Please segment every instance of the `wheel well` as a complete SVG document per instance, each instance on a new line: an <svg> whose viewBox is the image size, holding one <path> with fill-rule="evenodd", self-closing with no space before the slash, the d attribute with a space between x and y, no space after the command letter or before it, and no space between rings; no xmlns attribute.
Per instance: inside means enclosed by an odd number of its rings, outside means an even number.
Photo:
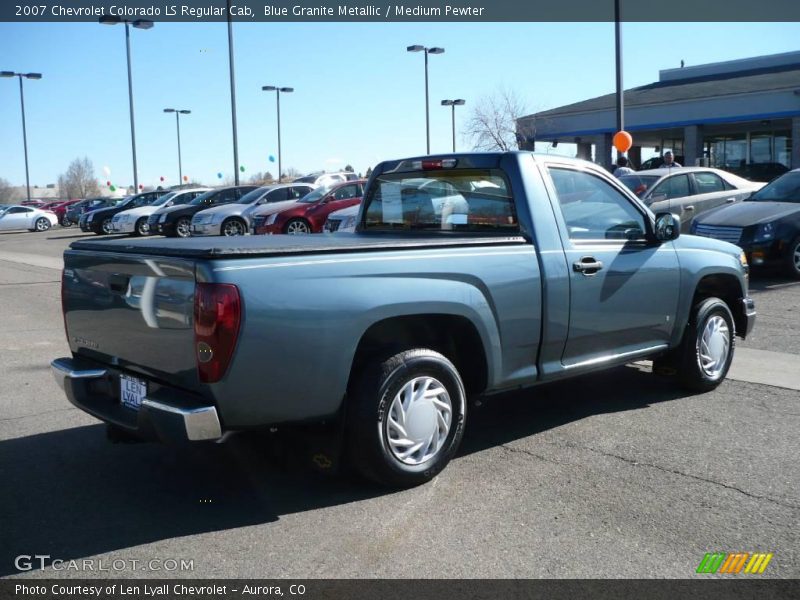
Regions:
<svg viewBox="0 0 800 600"><path fill-rule="evenodd" d="M745 331L746 327L744 311L741 301L743 294L741 287L738 280L735 276L722 274L716 274L703 277L698 284L695 292L692 305L694 306L703 300L710 297L718 297L726 303L734 318L737 331Z"/></svg>
<svg viewBox="0 0 800 600"><path fill-rule="evenodd" d="M425 314L390 318L373 324L363 335L357 348L350 373L351 380L371 359L412 348L424 347L439 352L451 360L461 375L467 394L478 394L486 388L488 377L488 367L484 348L480 337L474 325L464 317L440 314Z"/></svg>

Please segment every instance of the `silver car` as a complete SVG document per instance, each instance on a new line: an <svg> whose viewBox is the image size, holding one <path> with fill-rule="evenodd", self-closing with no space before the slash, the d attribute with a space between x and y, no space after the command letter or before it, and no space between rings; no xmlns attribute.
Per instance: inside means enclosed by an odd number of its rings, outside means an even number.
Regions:
<svg viewBox="0 0 800 600"><path fill-rule="evenodd" d="M196 197L210 190L212 188L202 187L201 188L183 189L167 193L151 204L122 211L113 217L110 228L112 233L123 233L136 236L144 236L149 234L148 217L161 208L188 203Z"/></svg>
<svg viewBox="0 0 800 600"><path fill-rule="evenodd" d="M681 220L681 232L688 232L692 221L697 215L721 205L741 201L766 184L762 182L752 182L720 169L700 167L676 167L645 170L621 177L620 181L638 196L654 213L663 212L671 212L679 215Z"/></svg>
<svg viewBox="0 0 800 600"><path fill-rule="evenodd" d="M244 235L251 231L252 227L251 215L256 208L265 204L298 199L313 191L313 186L309 184L298 184L293 183L271 185L260 187L242 196L239 202L231 204L225 204L196 213L192 220L191 232L192 236L208 236L212 235L235 236Z"/></svg>

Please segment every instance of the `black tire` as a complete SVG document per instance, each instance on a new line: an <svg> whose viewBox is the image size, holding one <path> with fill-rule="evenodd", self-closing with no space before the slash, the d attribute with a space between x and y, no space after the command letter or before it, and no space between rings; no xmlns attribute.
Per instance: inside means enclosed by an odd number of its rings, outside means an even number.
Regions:
<svg viewBox="0 0 800 600"><path fill-rule="evenodd" d="M51 228L51 224L49 220L45 217L41 217L35 220L33 231L42 232L49 230Z"/></svg>
<svg viewBox="0 0 800 600"><path fill-rule="evenodd" d="M288 221L284 227L283 232L285 234L295 235L300 234L312 233L311 225L305 219L299 218L293 218Z"/></svg>
<svg viewBox="0 0 800 600"><path fill-rule="evenodd" d="M707 392L716 388L725 379L734 355L735 345L735 323L728 305L718 297L705 298L695 305L680 346L674 357L678 379L682 386L692 391ZM726 336L721 326L719 334L728 338L727 355L711 367L704 367L702 363L701 350L703 346L703 334L710 321L722 325L717 318L721 318L727 330Z"/></svg>
<svg viewBox="0 0 800 600"><path fill-rule="evenodd" d="M786 271L789 276L795 279L800 279L800 238L796 238L790 245L786 259Z"/></svg>
<svg viewBox="0 0 800 600"><path fill-rule="evenodd" d="M430 481L447 465L456 452L462 439L466 418L466 396L462 380L455 366L443 354L427 349L411 349L393 355L383 360L376 360L367 365L351 382L349 393L347 423L348 457L351 464L361 475L377 483L392 487L411 487ZM416 386L425 379L435 381L446 393L451 407L448 432L429 457L423 456L431 446L423 447L423 455L417 464L404 463L392 448L390 433L393 402L406 385ZM426 406L429 414L420 422L438 436L442 433L438 412L433 417ZM413 424L405 424L410 433L405 436L417 439L411 431Z"/></svg>
<svg viewBox="0 0 800 600"><path fill-rule="evenodd" d="M70 227L72 226L72 222L65 216L63 216L60 221L60 225L63 227Z"/></svg>
<svg viewBox="0 0 800 600"><path fill-rule="evenodd" d="M113 233L110 228L111 226L112 218L105 218L99 226L99 230L94 232L98 235L110 235Z"/></svg>
<svg viewBox="0 0 800 600"><path fill-rule="evenodd" d="M221 224L220 231L220 236L236 236L245 235L247 232L247 224L241 219L233 217L227 219ZM233 233L234 228L240 232L238 233Z"/></svg>
<svg viewBox="0 0 800 600"><path fill-rule="evenodd" d="M145 236L149 234L149 227L145 228L148 222L148 217L142 217L136 221L134 228L133 236Z"/></svg>
<svg viewBox="0 0 800 600"><path fill-rule="evenodd" d="M175 227L175 236L182 238L187 238L191 236L191 219L187 217L182 217L177 220Z"/></svg>

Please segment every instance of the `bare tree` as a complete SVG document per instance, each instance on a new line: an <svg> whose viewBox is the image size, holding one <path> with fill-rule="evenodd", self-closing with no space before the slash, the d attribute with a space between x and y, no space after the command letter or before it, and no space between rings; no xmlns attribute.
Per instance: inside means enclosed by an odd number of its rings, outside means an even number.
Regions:
<svg viewBox="0 0 800 600"><path fill-rule="evenodd" d="M0 177L0 204L5 204L12 203L14 199L15 195L15 191L8 180Z"/></svg>
<svg viewBox="0 0 800 600"><path fill-rule="evenodd" d="M269 172L259 172L252 175L249 179L249 183L256 184L266 184L273 183L274 179L273 175Z"/></svg>
<svg viewBox="0 0 800 600"><path fill-rule="evenodd" d="M291 181L297 178L303 176L298 170L293 167L289 167L289 168L285 170L281 177L281 180L284 181L286 180Z"/></svg>
<svg viewBox="0 0 800 600"><path fill-rule="evenodd" d="M94 174L94 167L91 161L87 156L82 159L76 158L71 162L66 172L60 175L58 179L59 193L61 197L69 199L82 199L100 194L100 188Z"/></svg>
<svg viewBox="0 0 800 600"><path fill-rule="evenodd" d="M474 150L492 150L509 151L525 147L533 137L535 131L533 126L524 125L517 120L527 114L527 108L524 102L513 92L502 88L494 94L480 98L471 111L469 119L465 127L465 137L471 140Z"/></svg>

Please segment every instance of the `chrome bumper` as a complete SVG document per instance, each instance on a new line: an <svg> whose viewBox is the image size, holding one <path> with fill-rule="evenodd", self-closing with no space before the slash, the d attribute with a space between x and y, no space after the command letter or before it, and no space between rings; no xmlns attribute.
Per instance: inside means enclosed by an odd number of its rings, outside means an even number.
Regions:
<svg viewBox="0 0 800 600"><path fill-rule="evenodd" d="M138 414L126 408L121 407L114 398L106 394L91 392L88 383L112 379L116 380L116 375L103 368L80 368L74 358L59 358L51 362L51 370L58 385L65 393L70 402L82 410L104 421L124 428L143 437L155 437L164 441L191 441L214 440L222 438L222 429L216 408L212 406L180 406L163 398L164 392L158 399L144 398Z"/></svg>

